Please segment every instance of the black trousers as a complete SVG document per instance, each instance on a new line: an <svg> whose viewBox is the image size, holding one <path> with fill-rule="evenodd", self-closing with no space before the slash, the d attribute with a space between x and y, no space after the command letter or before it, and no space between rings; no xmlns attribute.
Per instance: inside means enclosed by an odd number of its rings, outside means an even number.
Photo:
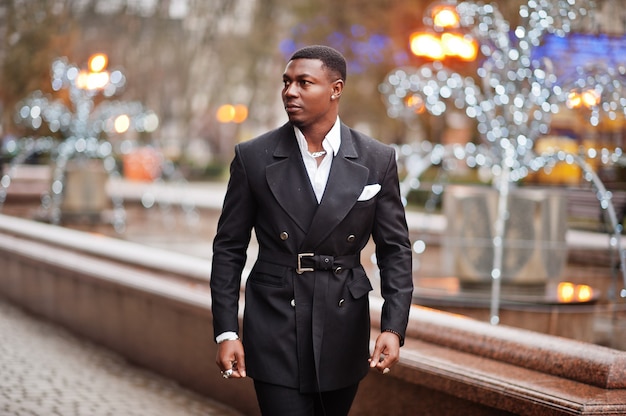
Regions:
<svg viewBox="0 0 626 416"><path fill-rule="evenodd" d="M254 383L258 402L263 416L347 416L358 389L358 383L343 389L325 392L313 393L302 393L296 389L255 381Z"/></svg>

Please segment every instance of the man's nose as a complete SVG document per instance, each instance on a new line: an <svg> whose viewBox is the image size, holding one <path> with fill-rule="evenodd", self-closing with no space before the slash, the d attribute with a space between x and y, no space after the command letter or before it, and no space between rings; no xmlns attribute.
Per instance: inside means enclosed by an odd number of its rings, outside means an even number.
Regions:
<svg viewBox="0 0 626 416"><path fill-rule="evenodd" d="M287 96L296 96L297 94L297 89L294 83L290 83L292 84L287 85L284 90L284 95Z"/></svg>

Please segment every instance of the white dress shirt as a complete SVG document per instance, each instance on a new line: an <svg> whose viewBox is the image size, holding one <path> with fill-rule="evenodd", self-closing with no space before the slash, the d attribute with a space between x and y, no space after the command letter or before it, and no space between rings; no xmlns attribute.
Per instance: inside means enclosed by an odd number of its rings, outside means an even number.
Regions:
<svg viewBox="0 0 626 416"><path fill-rule="evenodd" d="M326 186L330 171L333 157L337 155L341 142L341 124L338 116L335 123L322 142L323 149L327 152L318 166L317 160L320 158L315 158L308 152L308 145L304 136L300 129L294 126L294 129L298 144L300 148L305 167L318 202L320 203Z"/></svg>

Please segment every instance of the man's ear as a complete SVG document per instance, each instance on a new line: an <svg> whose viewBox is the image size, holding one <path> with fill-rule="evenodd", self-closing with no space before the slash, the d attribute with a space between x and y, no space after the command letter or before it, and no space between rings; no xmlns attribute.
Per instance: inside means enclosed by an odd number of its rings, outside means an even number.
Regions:
<svg viewBox="0 0 626 416"><path fill-rule="evenodd" d="M334 80L332 87L332 91L331 98L332 100L337 99L341 96L343 90L344 82L343 80L339 79L335 81Z"/></svg>

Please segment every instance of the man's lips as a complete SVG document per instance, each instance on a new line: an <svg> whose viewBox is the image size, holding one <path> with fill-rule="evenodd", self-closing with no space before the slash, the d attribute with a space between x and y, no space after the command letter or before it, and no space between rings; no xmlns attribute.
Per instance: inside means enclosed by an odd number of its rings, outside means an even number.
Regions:
<svg viewBox="0 0 626 416"><path fill-rule="evenodd" d="M292 103L287 103L289 104L285 104L285 110L288 112L293 112L298 111L302 108L301 107L297 105Z"/></svg>

